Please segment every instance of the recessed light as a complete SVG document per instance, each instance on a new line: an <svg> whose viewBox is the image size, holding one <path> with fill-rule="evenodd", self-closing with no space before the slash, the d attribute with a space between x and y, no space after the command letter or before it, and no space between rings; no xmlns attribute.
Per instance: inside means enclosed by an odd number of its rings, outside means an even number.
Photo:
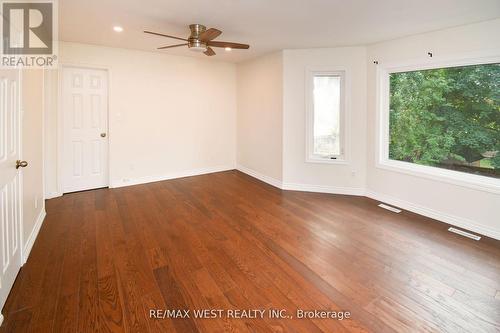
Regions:
<svg viewBox="0 0 500 333"><path fill-rule="evenodd" d="M115 32L121 32L123 31L123 27L119 26L114 26L113 29Z"/></svg>
<svg viewBox="0 0 500 333"><path fill-rule="evenodd" d="M230 47L225 47L225 51L230 51L233 49Z"/></svg>

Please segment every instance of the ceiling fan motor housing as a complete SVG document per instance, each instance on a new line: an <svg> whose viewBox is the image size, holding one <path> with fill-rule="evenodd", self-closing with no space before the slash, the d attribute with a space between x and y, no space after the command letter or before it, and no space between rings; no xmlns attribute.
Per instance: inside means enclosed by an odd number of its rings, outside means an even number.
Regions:
<svg viewBox="0 0 500 333"><path fill-rule="evenodd" d="M188 40L188 46L190 50L197 52L204 52L206 51L208 46L207 46L206 42L203 42L199 40L200 35L204 32L206 31L206 27L204 25L198 24L191 24L189 27L191 31L191 34Z"/></svg>

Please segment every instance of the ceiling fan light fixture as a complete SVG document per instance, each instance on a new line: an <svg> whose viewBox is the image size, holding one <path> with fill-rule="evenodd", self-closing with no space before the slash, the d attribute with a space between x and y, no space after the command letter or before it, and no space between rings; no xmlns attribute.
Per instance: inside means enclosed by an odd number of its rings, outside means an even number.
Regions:
<svg viewBox="0 0 500 333"><path fill-rule="evenodd" d="M229 51L228 52L232 50L232 48L230 47L225 47L225 51Z"/></svg>
<svg viewBox="0 0 500 333"><path fill-rule="evenodd" d="M207 44L199 40L192 38L190 38L188 42L189 51L190 50L196 52L202 53L206 51L207 49Z"/></svg>
<svg viewBox="0 0 500 333"><path fill-rule="evenodd" d="M192 51L200 53L204 52L208 49L207 48L206 46L191 46L190 45L189 50Z"/></svg>
<svg viewBox="0 0 500 333"><path fill-rule="evenodd" d="M114 26L113 29L115 32L123 32L124 28L123 30L123 27L119 26Z"/></svg>

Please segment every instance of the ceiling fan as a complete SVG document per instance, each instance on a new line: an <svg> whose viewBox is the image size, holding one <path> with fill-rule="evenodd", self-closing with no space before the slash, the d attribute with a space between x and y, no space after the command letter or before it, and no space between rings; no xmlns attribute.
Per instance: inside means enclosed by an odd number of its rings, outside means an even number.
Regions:
<svg viewBox="0 0 500 333"><path fill-rule="evenodd" d="M208 56L213 56L216 54L212 47L217 47L226 48L226 50L235 49L248 49L250 45L237 43L220 41L215 41L213 40L223 33L219 30L214 28L206 29L205 25L197 24L191 24L189 26L191 33L187 39L155 32L149 31L144 31L144 33L185 41L186 43L171 45L160 47L157 49L165 49L183 46L187 46L190 50L203 53Z"/></svg>

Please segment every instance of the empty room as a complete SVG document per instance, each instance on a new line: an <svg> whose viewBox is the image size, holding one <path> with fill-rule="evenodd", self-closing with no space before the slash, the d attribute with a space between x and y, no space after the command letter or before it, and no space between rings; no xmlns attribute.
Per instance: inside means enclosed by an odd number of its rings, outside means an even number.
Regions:
<svg viewBox="0 0 500 333"><path fill-rule="evenodd" d="M49 332L283 332L500 332L500 0L467 0L219 0L0 0L0 333Z"/></svg>

